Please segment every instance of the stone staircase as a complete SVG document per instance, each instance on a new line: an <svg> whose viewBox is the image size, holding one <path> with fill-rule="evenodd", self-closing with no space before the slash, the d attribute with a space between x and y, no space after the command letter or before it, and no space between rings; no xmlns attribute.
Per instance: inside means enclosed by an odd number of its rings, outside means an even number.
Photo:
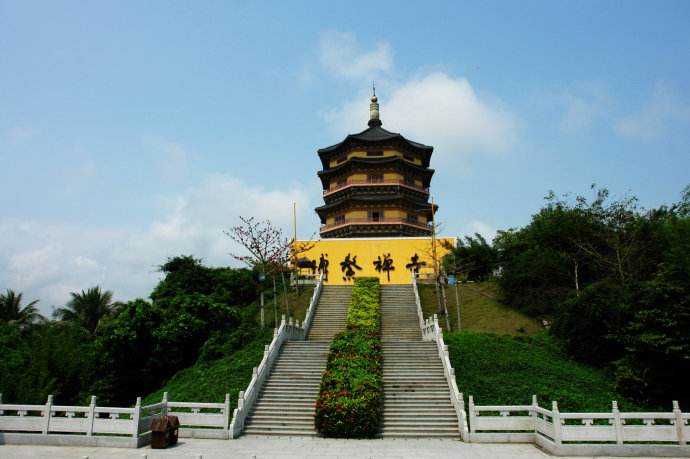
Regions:
<svg viewBox="0 0 690 459"><path fill-rule="evenodd" d="M351 286L324 286L315 313L306 341L289 341L284 343L258 398L246 421L244 433L250 435L315 436L314 423L315 403L318 396L320 381L325 368L330 342L336 333L345 329L348 307L351 300Z"/></svg>
<svg viewBox="0 0 690 459"><path fill-rule="evenodd" d="M384 398L382 437L459 437L458 420L450 398L450 393L435 342L423 342L416 307L412 285L382 285L381 290L382 334Z"/></svg>
<svg viewBox="0 0 690 459"><path fill-rule="evenodd" d="M324 286L319 301L307 338L310 341L326 341L330 342L335 334L345 329L347 321L347 313L352 295L352 286Z"/></svg>

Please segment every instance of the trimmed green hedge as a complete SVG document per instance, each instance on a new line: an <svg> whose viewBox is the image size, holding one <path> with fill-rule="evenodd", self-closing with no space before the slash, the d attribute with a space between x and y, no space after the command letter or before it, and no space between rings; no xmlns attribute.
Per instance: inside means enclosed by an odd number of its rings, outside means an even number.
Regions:
<svg viewBox="0 0 690 459"><path fill-rule="evenodd" d="M367 438L377 436L380 431L382 416L382 358L380 336L380 286L377 278L357 278L353 288L352 301L348 310L348 323L347 330L335 336L330 348L326 370L321 381L320 394L316 404L315 427L323 436L343 438Z"/></svg>

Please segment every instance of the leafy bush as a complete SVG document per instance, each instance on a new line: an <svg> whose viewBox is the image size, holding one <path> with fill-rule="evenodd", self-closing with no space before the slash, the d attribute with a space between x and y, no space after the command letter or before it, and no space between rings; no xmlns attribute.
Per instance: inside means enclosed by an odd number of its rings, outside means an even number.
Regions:
<svg viewBox="0 0 690 459"><path fill-rule="evenodd" d="M361 328L371 330L378 328L380 321L380 299L379 301L380 288L378 278L367 277L357 279L352 292L352 302L348 310L348 327L353 328Z"/></svg>
<svg viewBox="0 0 690 459"><path fill-rule="evenodd" d="M347 330L335 336L330 348L326 370L322 378L319 397L316 404L315 427L323 436L345 438L364 438L376 436L380 431L382 412L382 359L380 337L380 307L378 278L360 278L355 281L351 304L348 311L348 326Z"/></svg>

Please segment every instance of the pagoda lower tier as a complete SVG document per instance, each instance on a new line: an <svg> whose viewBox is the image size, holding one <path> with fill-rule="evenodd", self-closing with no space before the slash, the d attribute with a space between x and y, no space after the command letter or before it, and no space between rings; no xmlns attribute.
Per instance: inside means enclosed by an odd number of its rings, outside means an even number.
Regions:
<svg viewBox="0 0 690 459"><path fill-rule="evenodd" d="M316 209L322 224L320 231L321 237L367 237L390 236L394 237L407 236L427 236L431 234L432 206L424 200L409 193L380 193L367 193L366 189L359 188L347 194L340 200L333 201Z"/></svg>

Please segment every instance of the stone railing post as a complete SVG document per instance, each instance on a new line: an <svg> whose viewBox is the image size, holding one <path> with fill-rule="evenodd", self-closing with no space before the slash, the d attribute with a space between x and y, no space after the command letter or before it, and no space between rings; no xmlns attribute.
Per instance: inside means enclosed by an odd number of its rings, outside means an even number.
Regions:
<svg viewBox="0 0 690 459"><path fill-rule="evenodd" d="M616 440L617 445L623 445L623 430L622 425L623 425L619 410L617 401L612 401L612 406L613 422L615 430Z"/></svg>
<svg viewBox="0 0 690 459"><path fill-rule="evenodd" d="M0 393L0 405L2 405L2 393ZM0 406L0 415L3 415L4 413L4 412L1 408Z"/></svg>
<svg viewBox="0 0 690 459"><path fill-rule="evenodd" d="M464 397L464 393L459 393L460 412L461 422L461 430L462 428L461 434L462 440L466 442L470 442L471 441L467 434L468 434L467 418Z"/></svg>
<svg viewBox="0 0 690 459"><path fill-rule="evenodd" d="M537 409L538 407L537 395L532 395L532 406L530 414L533 424L535 434L538 433L537 423L538 415Z"/></svg>
<svg viewBox="0 0 690 459"><path fill-rule="evenodd" d="M166 416L168 413L168 392L164 392L163 395L162 404L163 404L161 408L161 414L162 416Z"/></svg>
<svg viewBox="0 0 690 459"><path fill-rule="evenodd" d="M49 432L50 427L50 423L52 415L53 396L52 394L48 396L47 401L44 410L44 417L45 415L44 423L42 431L42 434L47 435Z"/></svg>
<svg viewBox="0 0 690 459"><path fill-rule="evenodd" d="M472 395L470 395L469 398L469 412L470 432L475 434L476 430L476 414L474 400Z"/></svg>
<svg viewBox="0 0 690 459"><path fill-rule="evenodd" d="M132 438L139 439L140 425L142 405L141 406L142 401L141 397L137 397L134 409L133 418ZM165 398L167 395L167 391L164 396Z"/></svg>
<svg viewBox="0 0 690 459"><path fill-rule="evenodd" d="M684 446L687 444L687 440L684 434L684 422L681 410L680 410L678 401L673 400L673 413L675 417L675 425L677 434L678 444ZM0 414L2 414L1 410Z"/></svg>
<svg viewBox="0 0 690 459"><path fill-rule="evenodd" d="M87 430L87 436L92 436L93 433L94 423L96 412L95 410L96 406L96 396L92 395L89 407L88 419Z"/></svg>
<svg viewBox="0 0 690 459"><path fill-rule="evenodd" d="M224 429L228 429L230 421L230 394L226 392L225 397L224 406L223 410L224 420L223 426Z"/></svg>
<svg viewBox="0 0 690 459"><path fill-rule="evenodd" d="M560 414L558 407L557 401L552 401L552 416L551 418L553 426L554 434L554 442L558 445L562 444L562 430Z"/></svg>
<svg viewBox="0 0 690 459"><path fill-rule="evenodd" d="M244 397L245 393L244 391L240 391L238 395L238 403L237 408L238 410L242 410L244 407ZM253 372L253 374L256 374L256 367L254 367Z"/></svg>

